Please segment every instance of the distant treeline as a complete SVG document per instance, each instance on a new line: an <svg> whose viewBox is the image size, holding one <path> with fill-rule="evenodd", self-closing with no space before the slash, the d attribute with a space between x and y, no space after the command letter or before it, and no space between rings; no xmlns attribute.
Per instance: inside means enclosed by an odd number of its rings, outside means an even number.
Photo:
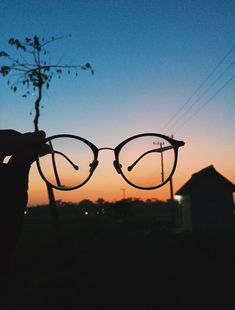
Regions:
<svg viewBox="0 0 235 310"><path fill-rule="evenodd" d="M177 214L178 210L177 202L169 200L167 201L163 201L155 199L150 199L144 200L133 198L123 199L118 201L112 202L105 201L104 199L100 198L96 202L86 199L78 203L70 202L65 202L61 200L55 201L60 215L65 216L93 217L108 217L118 219L127 219L150 218L155 219L166 222L170 220ZM51 211L49 205L37 205L39 206L30 207L26 210L28 215L50 215Z"/></svg>

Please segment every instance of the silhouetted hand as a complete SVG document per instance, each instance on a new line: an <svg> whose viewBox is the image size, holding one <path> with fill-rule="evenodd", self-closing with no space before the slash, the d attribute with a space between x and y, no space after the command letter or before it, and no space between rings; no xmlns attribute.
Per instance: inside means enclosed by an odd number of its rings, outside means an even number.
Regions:
<svg viewBox="0 0 235 310"><path fill-rule="evenodd" d="M28 194L28 177L31 164L36 160L39 154L44 156L48 151L48 147L44 144L45 134L43 131L22 134L13 130L0 130L0 246L1 250L0 259L2 266L0 270L6 265L10 263L10 259L18 240L22 228L24 212L27 206ZM11 156L7 163L3 163L5 156Z"/></svg>

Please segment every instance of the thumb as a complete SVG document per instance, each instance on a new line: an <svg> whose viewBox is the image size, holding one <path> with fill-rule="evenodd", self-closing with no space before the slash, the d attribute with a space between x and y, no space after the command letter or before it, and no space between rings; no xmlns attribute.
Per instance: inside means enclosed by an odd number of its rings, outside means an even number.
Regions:
<svg viewBox="0 0 235 310"><path fill-rule="evenodd" d="M45 144L41 145L38 145L27 147L21 150L21 152L14 154L10 159L8 163L11 166L30 166L33 162L37 160L39 156L43 156L51 152L51 149L49 145Z"/></svg>

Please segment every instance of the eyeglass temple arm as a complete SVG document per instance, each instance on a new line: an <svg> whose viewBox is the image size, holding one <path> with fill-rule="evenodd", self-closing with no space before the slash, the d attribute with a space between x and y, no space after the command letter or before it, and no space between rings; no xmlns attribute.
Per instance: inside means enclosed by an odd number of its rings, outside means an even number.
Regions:
<svg viewBox="0 0 235 310"><path fill-rule="evenodd" d="M58 154L64 157L71 165L71 167L72 165L74 169L77 170L79 169L79 166L73 163L72 160L69 159L66 155L61 152L53 150L54 155L55 154Z"/></svg>
<svg viewBox="0 0 235 310"><path fill-rule="evenodd" d="M51 153L52 161L53 168L57 184L57 186L61 186L61 184L58 173L56 165L55 157L55 153L53 149L53 146L51 141L49 141L49 144L52 151Z"/></svg>
<svg viewBox="0 0 235 310"><path fill-rule="evenodd" d="M127 170L130 172L134 167L142 158L148 154L156 152L159 153L172 149L173 149L173 146L169 146L160 148L156 149L153 149L148 151L144 153L138 158L137 159L134 163L127 167Z"/></svg>
<svg viewBox="0 0 235 310"><path fill-rule="evenodd" d="M77 170L80 168L72 162L66 155L61 152L57 151L54 150L52 145L51 141L49 141L50 149L51 147L51 152L53 168L56 180L58 186L61 186L61 184L59 176L56 165L55 156L55 154L59 154L65 158L73 167L76 171Z"/></svg>

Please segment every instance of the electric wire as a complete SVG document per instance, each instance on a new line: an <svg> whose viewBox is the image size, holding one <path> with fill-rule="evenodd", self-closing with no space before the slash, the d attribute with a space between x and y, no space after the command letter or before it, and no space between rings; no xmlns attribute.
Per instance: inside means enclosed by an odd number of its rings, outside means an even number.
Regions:
<svg viewBox="0 0 235 310"><path fill-rule="evenodd" d="M212 70L203 81L195 90L192 94L183 104L175 114L171 117L162 129L163 130L167 128L177 117L181 112L188 104L192 99L201 89L210 78L217 70L223 63L226 59L233 51L235 49L235 45L233 45L229 50L215 66Z"/></svg>
<svg viewBox="0 0 235 310"><path fill-rule="evenodd" d="M223 84L210 98L206 101L192 114L181 124L176 128L174 132L177 132L183 127L202 110L205 106L221 92L234 78L235 80L235 75L234 75Z"/></svg>
<svg viewBox="0 0 235 310"><path fill-rule="evenodd" d="M173 129L179 123L180 123L183 118L189 114L189 113L196 104L204 98L204 97L211 89L223 76L235 63L235 58L219 75L204 91L193 103L189 106L188 107L181 115L181 119L176 119L171 126Z"/></svg>

